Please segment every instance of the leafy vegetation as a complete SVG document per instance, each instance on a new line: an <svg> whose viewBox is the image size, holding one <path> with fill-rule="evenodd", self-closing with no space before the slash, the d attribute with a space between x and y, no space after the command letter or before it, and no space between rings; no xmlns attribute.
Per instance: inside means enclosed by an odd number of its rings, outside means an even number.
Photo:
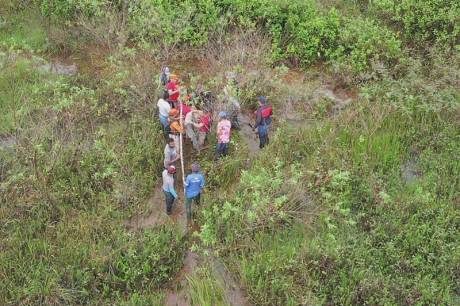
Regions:
<svg viewBox="0 0 460 306"><path fill-rule="evenodd" d="M111 1L97 0L15 1L0 4L0 115L0 219L0 275L3 281L0 291L0 304L55 305L67 304L130 305L164 305L166 288L172 288L189 243L172 222L149 229L132 230L125 226L130 218L159 207L148 207L147 200L157 182L162 165L163 135L154 110L158 90L157 73L165 63L181 73L186 83L195 86L200 82L215 93L219 104L227 72L236 71L242 107L252 113L257 95L266 95L275 108L275 122L269 146L254 156L246 149L248 136L233 134L229 157L215 161L211 148L198 157L208 180L198 218L200 226L198 248L205 258L209 252L225 261L256 305L457 305L460 300L460 215L459 210L460 188L459 53L460 7L456 1L364 1L204 0L173 3L161 0ZM186 290L194 305L219 305L227 303L224 291L207 262L188 276ZM65 75L51 69L55 62L80 60L76 75ZM197 75L187 79L189 69L196 69L195 56L201 57ZM211 132L209 144L215 145L215 135ZM187 63L176 62L183 54Z"/></svg>

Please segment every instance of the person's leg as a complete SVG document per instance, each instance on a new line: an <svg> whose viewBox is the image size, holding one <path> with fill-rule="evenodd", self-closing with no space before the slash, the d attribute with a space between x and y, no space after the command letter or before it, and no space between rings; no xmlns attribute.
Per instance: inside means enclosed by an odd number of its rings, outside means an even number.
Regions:
<svg viewBox="0 0 460 306"><path fill-rule="evenodd" d="M220 158L222 154L222 143L217 143L216 150L216 158Z"/></svg>
<svg viewBox="0 0 460 306"><path fill-rule="evenodd" d="M185 204L186 208L186 212L187 220L191 221L192 211L191 207L192 203L192 199L190 198L186 198Z"/></svg>
<svg viewBox="0 0 460 306"><path fill-rule="evenodd" d="M194 149L194 150L199 151L200 147L199 142L199 137L198 132L194 131L194 132L191 139L192 139L192 145Z"/></svg>
<svg viewBox="0 0 460 306"><path fill-rule="evenodd" d="M171 130L169 125L165 125L167 126L164 126L163 131L164 136L166 141L168 141L170 137L170 134Z"/></svg>
<svg viewBox="0 0 460 306"><path fill-rule="evenodd" d="M168 192L164 191L165 196L166 208L166 212L169 216L172 212L172 208L174 200L174 198L170 192Z"/></svg>
<svg viewBox="0 0 460 306"><path fill-rule="evenodd" d="M201 200L201 193L199 193L195 198L195 202L199 207Z"/></svg>
<svg viewBox="0 0 460 306"><path fill-rule="evenodd" d="M200 151L204 146L205 141L206 137L206 133L204 132L199 132L198 139L198 146Z"/></svg>
<svg viewBox="0 0 460 306"><path fill-rule="evenodd" d="M223 155L223 156L227 156L228 155L228 151L229 143L225 143L221 145L223 145L222 151Z"/></svg>
<svg viewBox="0 0 460 306"><path fill-rule="evenodd" d="M259 143L259 148L261 149L266 145L267 135L267 134L263 135L259 135L260 145Z"/></svg>

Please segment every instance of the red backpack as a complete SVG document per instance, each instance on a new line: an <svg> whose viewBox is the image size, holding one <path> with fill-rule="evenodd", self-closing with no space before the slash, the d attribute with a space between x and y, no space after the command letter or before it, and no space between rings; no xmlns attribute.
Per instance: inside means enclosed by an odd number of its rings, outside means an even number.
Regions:
<svg viewBox="0 0 460 306"><path fill-rule="evenodd" d="M262 118L266 119L270 117L273 113L272 111L272 107L270 106L266 106L268 107L263 108L261 112Z"/></svg>

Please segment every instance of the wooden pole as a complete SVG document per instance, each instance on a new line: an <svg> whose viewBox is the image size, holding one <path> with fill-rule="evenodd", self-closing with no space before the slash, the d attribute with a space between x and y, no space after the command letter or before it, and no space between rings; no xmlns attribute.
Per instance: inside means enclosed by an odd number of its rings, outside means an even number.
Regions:
<svg viewBox="0 0 460 306"><path fill-rule="evenodd" d="M179 146L181 159L181 165L182 177L184 193L184 201L185 199L185 173L184 164L183 145L183 132L178 134L180 135L180 142ZM180 102L178 99L180 111L180 126L183 127L183 107L180 106Z"/></svg>

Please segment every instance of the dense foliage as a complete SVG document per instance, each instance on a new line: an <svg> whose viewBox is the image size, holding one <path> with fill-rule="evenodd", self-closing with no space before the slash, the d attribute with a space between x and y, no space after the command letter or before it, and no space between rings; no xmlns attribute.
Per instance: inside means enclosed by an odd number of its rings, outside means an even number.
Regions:
<svg viewBox="0 0 460 306"><path fill-rule="evenodd" d="M459 122L454 118L460 102L457 93L444 84L435 85L427 77L421 84L419 70L418 77L377 83L363 89L363 95L351 116L344 115L337 121L323 122L296 132L287 128L278 132L270 148L250 170L242 175L236 192L216 201L211 207L203 212L204 223L201 234L204 243L213 246L231 262L249 288L251 294L260 305L328 304L333 305L437 304L454 305L458 299L460 217L458 209L460 161L456 153L459 149ZM282 161L274 156L283 156Z"/></svg>
<svg viewBox="0 0 460 306"><path fill-rule="evenodd" d="M187 0L175 2L160 0L16 0L0 4L0 220L0 304L40 305L85 304L112 305L163 305L165 288L177 287L173 281L182 264L189 237L180 235L172 222L148 230L127 228L130 218L160 207L150 207L147 200L159 178L164 144L159 122L153 120L157 89L157 73L165 62L180 73L186 84L202 83L220 98L228 71L236 72L242 106L253 112L256 96L267 95L275 110L275 122L270 145L259 153L249 154L244 133L232 136L230 157L215 161L211 149L198 157L208 180L198 218L200 229L195 247L207 255L219 256L238 277L254 305L458 305L460 300L460 157L460 80L460 3L450 0L303 1L299 0ZM188 277L188 289L192 303L200 305L225 304L226 294L207 260ZM78 75L64 75L55 71L54 62L78 61ZM203 62L176 63L177 54L204 58ZM340 87L351 100L332 98L335 87ZM202 76L187 74L198 65ZM214 131L210 136L210 148L215 144Z"/></svg>

